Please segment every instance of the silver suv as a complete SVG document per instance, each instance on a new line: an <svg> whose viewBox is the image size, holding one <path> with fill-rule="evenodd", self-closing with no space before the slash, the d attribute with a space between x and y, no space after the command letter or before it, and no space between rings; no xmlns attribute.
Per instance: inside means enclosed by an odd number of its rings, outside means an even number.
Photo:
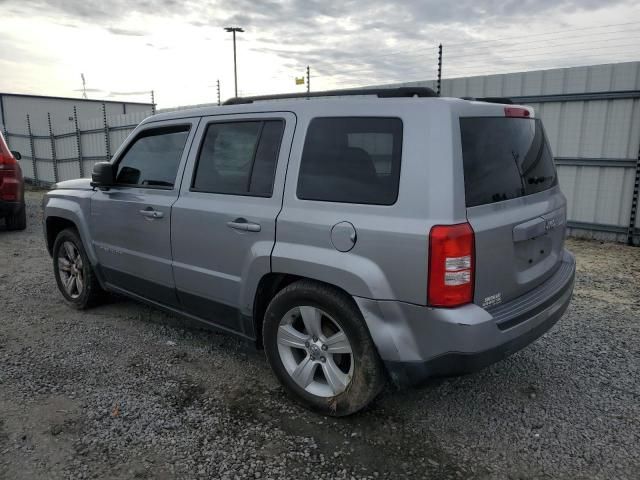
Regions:
<svg viewBox="0 0 640 480"><path fill-rule="evenodd" d="M68 304L83 309L95 303L104 291L120 293L242 337L264 348L270 366L286 390L308 407L330 415L348 415L366 406L390 379L396 386L419 382L427 377L476 370L519 350L547 331L567 309L573 289L575 261L564 245L567 201L559 189L552 155L542 125L531 108L487 101L437 97L429 89L397 89L393 90L324 92L297 98L283 96L234 99L223 106L158 114L143 120L111 159L95 166L92 178L60 182L44 199L44 229L58 287Z"/></svg>

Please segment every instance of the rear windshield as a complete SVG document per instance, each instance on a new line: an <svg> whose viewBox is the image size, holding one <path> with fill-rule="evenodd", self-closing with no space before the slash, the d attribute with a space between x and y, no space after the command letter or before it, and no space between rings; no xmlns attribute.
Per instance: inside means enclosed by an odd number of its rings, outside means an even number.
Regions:
<svg viewBox="0 0 640 480"><path fill-rule="evenodd" d="M540 119L497 117L467 117L460 119L466 198L466 206L470 207L499 202L540 192L548 189L557 184L556 172L550 148Z"/></svg>

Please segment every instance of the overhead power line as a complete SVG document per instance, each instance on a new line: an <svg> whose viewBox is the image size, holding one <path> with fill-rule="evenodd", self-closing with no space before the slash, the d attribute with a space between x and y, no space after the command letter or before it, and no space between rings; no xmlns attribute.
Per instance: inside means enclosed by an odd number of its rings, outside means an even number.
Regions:
<svg viewBox="0 0 640 480"><path fill-rule="evenodd" d="M506 67L512 69L516 68L521 71L536 69L542 60L552 67L561 68L571 66L562 62L571 62L576 59L568 53L547 60L541 55L523 57L510 57L504 66L498 62L503 59L498 57L487 58L474 62L446 63L446 74L442 78L450 78L452 69L456 71L474 69L478 66L490 72L498 68ZM377 77L375 69L364 67L356 67L341 73L314 75L314 78L325 80L346 78ZM584 61L591 58L606 59L611 61L605 63L615 63L633 60L632 55L637 55L635 50L615 52L606 51L595 53L576 60ZM437 75L437 69L423 69L421 65L415 65L398 72L399 81L403 81L408 76L417 76L421 79L435 79ZM514 61L514 60L525 59L527 63ZM611 48L618 48L618 45ZM375 79L376 83L381 82Z"/></svg>
<svg viewBox="0 0 640 480"><path fill-rule="evenodd" d="M475 60L461 62L464 64L473 64L479 62L485 63L490 62L493 60L518 60L541 56L548 57L550 56L550 52L541 52L530 54L511 56L501 56L498 51L490 57L479 58L475 55ZM552 53L563 55L569 55L576 52L593 51L615 49L623 47L637 47L637 43L622 43L624 44L606 45L598 47L591 47L571 49L562 52L558 51ZM634 52L637 53L637 48Z"/></svg>
<svg viewBox="0 0 640 480"><path fill-rule="evenodd" d="M526 47L526 51L548 49L556 47L564 47L576 45L585 45L585 40L577 42L571 42L567 43L565 42L549 44L545 44L532 47ZM510 45L503 48L493 47L483 47L482 51L493 50L502 52L506 50L508 52L522 50L523 46L518 45ZM475 56L479 52L464 52L461 54L454 53L447 56L450 59L466 58L471 56ZM593 39L594 42L606 41L608 42L622 40L628 40L634 38L640 38L639 36L628 36L622 36L611 38L605 40L599 39Z"/></svg>
<svg viewBox="0 0 640 480"><path fill-rule="evenodd" d="M450 66L448 70L449 73L448 78L452 78L464 76L490 75L529 71L535 70L557 68L568 68L585 65L593 64L593 60L599 60L605 57L611 63L615 63L626 60L622 58L612 58L612 54L607 52L592 55L587 58L566 57L568 58L546 60L540 59L536 61L528 62L526 67L520 67L516 64L501 65L497 66L489 63L482 65L460 66L462 67Z"/></svg>
<svg viewBox="0 0 640 480"><path fill-rule="evenodd" d="M482 48L485 43L492 43L510 40L517 40L509 42L508 47L519 45L539 44L542 41L537 37L542 37L558 33L563 34L567 32L588 30L625 25L640 25L640 22L627 22L629 23L615 24L593 27L586 27L578 29L573 29L561 30L553 32L528 35L524 36L504 37L500 39L486 40L476 40L470 39L466 41L452 44L445 42L443 44L447 50L447 56L449 59L449 52L452 51L452 47L461 46L465 49ZM615 31L603 32L592 32L581 34L555 38L550 40L564 40L588 37L593 39L593 41L606 40L601 37L612 34L627 32L634 33L634 30L620 29ZM376 58L394 57L411 55L410 51L406 49L400 50L388 50L384 53L376 55ZM437 53L437 41L433 44L425 47L421 47L422 52L421 56L431 56L430 50ZM454 47L453 52L457 51Z"/></svg>
<svg viewBox="0 0 640 480"><path fill-rule="evenodd" d="M489 43L518 39L522 40L524 38L530 39L531 38L577 31L592 30L607 28L618 26L635 25L640 24L639 20L634 22L629 22L613 24L567 29L558 30L536 33L538 34L530 34L514 36L502 37L496 39L476 40L470 39L474 44ZM453 47L466 44L468 42L459 42L457 43L447 44L447 47Z"/></svg>
<svg viewBox="0 0 640 480"><path fill-rule="evenodd" d="M618 43L592 47L559 50L512 56L501 56L499 51L493 51L488 55L481 56L475 55L474 59L457 62L457 58L447 56L446 66L448 71L462 69L479 65L489 68L496 67L496 62L516 60L534 60L540 57L549 57L550 62L554 62L560 66L562 61L571 59L570 55L577 52L594 51L598 52L597 56L608 55L637 55L636 43ZM340 72L332 74L319 74L314 76L322 79L353 75L371 75L376 73L376 67L371 64L340 67ZM417 58L408 65L405 65L405 71L416 71L421 69L424 73L422 78L426 78L430 75L436 76L437 72L436 65L425 68L425 58ZM619 50L618 52L609 52L614 49ZM632 48L624 50L627 46ZM317 69L322 71L321 66Z"/></svg>
<svg viewBox="0 0 640 480"><path fill-rule="evenodd" d="M586 49L568 49L563 47L586 44L583 42L572 42L570 43L556 43L548 45L540 45L526 48L526 51L551 49L551 51L541 53L501 57L500 53L505 52L513 54L524 48L520 46L510 45L503 48L490 48L491 58L508 60L514 58L519 59L542 55L568 55L574 51L582 51ZM405 68L416 68L427 72L433 68L434 74L437 69L433 61L438 55L436 46L431 53L421 53L412 57L408 57L407 51L402 52L401 58L396 57L396 61L389 64L389 68L394 68L401 64ZM354 65L343 65L338 67L334 64L330 65L332 70L339 68L339 72L332 75L319 73L316 78L325 78L344 73L348 74L352 72L361 73L365 71L373 73L380 67L373 64L376 60L392 55L390 54L379 54L371 57L366 57L364 62ZM449 53L448 45L444 44L447 51L447 64L452 66L451 61L467 58L483 57L481 61L486 62L487 46L474 52ZM606 48L617 48L627 46L627 44L607 44L587 49L592 50ZM623 36L606 39L608 42L634 39L640 37L634 36ZM317 70L321 72L325 70L322 63L317 63ZM591 36L593 42L603 41L603 39Z"/></svg>
<svg viewBox="0 0 640 480"><path fill-rule="evenodd" d="M504 73L559 67L569 67L587 63L591 60L606 58L608 63L635 59L639 57L637 46L640 21L546 31L537 33L486 39L473 39L452 43L443 42L445 57L443 78ZM414 49L390 50L370 56L363 55L362 50L353 53L353 59L358 61L349 61L349 55L342 51L341 59L331 62L314 60L314 78L322 84L339 87L405 82L410 82L409 77L417 77L418 81L435 79L437 75L437 60L438 52L437 41L429 45L416 45ZM286 49L273 52L277 55L300 56L309 53ZM251 93L262 94L264 91Z"/></svg>
<svg viewBox="0 0 640 480"><path fill-rule="evenodd" d="M513 62L507 65L497 65L488 60L481 64L476 63L448 64L446 70L447 74L444 78L452 78L466 76L501 74L523 71L563 67L571 67L588 64L590 59L607 59L613 63L626 60L628 56L636 54L636 50L629 50L624 52L618 52L602 51L581 59L570 56L560 58L556 57L551 59L540 58L527 60L526 65ZM432 80L436 79L436 73L419 75L413 69L411 73L399 73L392 77L376 77L372 80L372 72L361 70L357 72L351 72L339 76L333 75L316 75L315 77L333 85L345 86L360 86L373 83L378 84L385 84L402 83L416 81ZM412 80L411 77L417 77Z"/></svg>

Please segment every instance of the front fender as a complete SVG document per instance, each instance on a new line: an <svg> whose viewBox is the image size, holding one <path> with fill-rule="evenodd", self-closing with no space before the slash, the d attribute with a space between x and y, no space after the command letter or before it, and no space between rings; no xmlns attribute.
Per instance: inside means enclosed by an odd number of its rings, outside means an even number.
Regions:
<svg viewBox="0 0 640 480"><path fill-rule="evenodd" d="M45 233L45 238L47 238L47 219L55 217L62 218L73 223L78 231L88 257L92 265L96 266L98 262L96 254L92 244L89 226L91 196L93 195L94 191L74 191L71 193L67 193L63 190L50 192L46 195L43 204L43 217Z"/></svg>

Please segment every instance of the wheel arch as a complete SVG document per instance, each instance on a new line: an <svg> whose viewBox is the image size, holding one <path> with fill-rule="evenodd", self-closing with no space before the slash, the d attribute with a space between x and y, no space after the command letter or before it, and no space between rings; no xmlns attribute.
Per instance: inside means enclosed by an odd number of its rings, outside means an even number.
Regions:
<svg viewBox="0 0 640 480"><path fill-rule="evenodd" d="M336 285L325 282L311 277L285 273L270 272L262 277L259 281L254 300L252 320L256 337L256 344L258 348L263 348L262 327L265 313L268 306L272 299L282 290L291 284L298 281L305 280L313 282L326 287L329 287L341 293L360 311L361 310L354 298L344 289Z"/></svg>
<svg viewBox="0 0 640 480"><path fill-rule="evenodd" d="M53 254L53 246L58 235L65 229L72 228L78 231L77 225L72 221L66 218L57 216L51 216L46 218L45 223L46 246L50 256Z"/></svg>
<svg viewBox="0 0 640 480"><path fill-rule="evenodd" d="M52 197L46 203L44 210L44 230L47 247L50 255L52 254L53 244L58 234L65 228L75 228L79 235L89 259L92 265L97 265L97 257L94 250L89 230L88 221L81 205L77 202L66 198ZM80 201L88 201L88 199L80 199Z"/></svg>

